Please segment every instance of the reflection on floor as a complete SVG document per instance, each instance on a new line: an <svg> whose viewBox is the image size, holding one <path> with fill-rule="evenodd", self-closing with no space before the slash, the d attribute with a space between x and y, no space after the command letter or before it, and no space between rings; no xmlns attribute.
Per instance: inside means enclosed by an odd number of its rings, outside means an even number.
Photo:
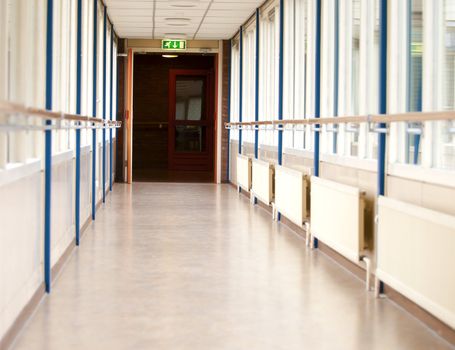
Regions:
<svg viewBox="0 0 455 350"><path fill-rule="evenodd" d="M214 176L213 172L197 171L175 171L164 169L146 169L136 168L133 172L133 181L138 182L168 182L191 183L214 183Z"/></svg>
<svg viewBox="0 0 455 350"><path fill-rule="evenodd" d="M320 252L307 249L301 239L282 224L272 222L270 215L257 206L252 206L229 185L193 184L155 184L137 183L131 186L115 185L113 194L84 235L81 247L74 252L54 286L52 294L43 301L15 344L15 350L47 349L173 349L211 350L226 349L413 349L450 349L449 345L410 315L386 299L375 299L373 294L365 291L363 283Z"/></svg>

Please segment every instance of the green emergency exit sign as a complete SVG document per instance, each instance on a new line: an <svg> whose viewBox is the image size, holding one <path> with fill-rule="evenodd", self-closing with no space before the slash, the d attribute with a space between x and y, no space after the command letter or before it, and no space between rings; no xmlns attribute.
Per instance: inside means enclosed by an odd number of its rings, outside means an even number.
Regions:
<svg viewBox="0 0 455 350"><path fill-rule="evenodd" d="M162 41L162 49L165 50L186 50L187 45L186 40L177 40L169 39L165 39L163 40Z"/></svg>

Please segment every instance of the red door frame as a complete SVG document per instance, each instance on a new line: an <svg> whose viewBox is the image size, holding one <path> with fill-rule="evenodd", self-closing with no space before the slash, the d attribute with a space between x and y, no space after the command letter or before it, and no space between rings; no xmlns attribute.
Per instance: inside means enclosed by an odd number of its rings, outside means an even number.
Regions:
<svg viewBox="0 0 455 350"><path fill-rule="evenodd" d="M214 150L215 128L214 129L215 119L214 113L215 105L214 100L215 94L214 87L213 70L198 70L192 69L188 70L182 69L171 69L169 72L169 92L168 135L168 153L169 169L174 170L191 170L212 171L214 167ZM175 121L176 95L176 80L177 76L202 76L206 77L206 102L206 119L201 121ZM198 125L206 127L206 151L200 153L188 152L175 152L175 127L178 125Z"/></svg>

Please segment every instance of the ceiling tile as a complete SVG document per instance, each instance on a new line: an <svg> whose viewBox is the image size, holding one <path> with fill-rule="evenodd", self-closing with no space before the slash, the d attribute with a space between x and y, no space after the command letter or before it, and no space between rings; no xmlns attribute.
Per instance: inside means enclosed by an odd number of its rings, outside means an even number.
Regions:
<svg viewBox="0 0 455 350"><path fill-rule="evenodd" d="M170 33L184 34L189 39L229 39L238 29L254 12L256 8L262 4L264 0L141 0L105 0L110 20L112 21L117 32L121 37L128 38L138 37L159 39ZM178 5L192 6L182 8Z"/></svg>

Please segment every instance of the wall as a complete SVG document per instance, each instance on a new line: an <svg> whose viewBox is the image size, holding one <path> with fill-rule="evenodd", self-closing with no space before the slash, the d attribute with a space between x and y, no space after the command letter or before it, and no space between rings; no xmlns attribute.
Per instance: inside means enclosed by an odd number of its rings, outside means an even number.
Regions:
<svg viewBox="0 0 455 350"><path fill-rule="evenodd" d="M54 1L52 43L53 58L51 67L52 79L46 80L47 48L47 2L23 0L6 0L0 2L0 102L13 102L25 106L67 113L94 116L105 119L116 119L117 93L117 42L110 22L104 21L105 7L100 0L82 0L80 101L77 103L77 2L72 0ZM0 349L11 340L14 326L22 323L21 314L29 303L38 301L44 290L44 132L26 130L5 132L3 128L0 132L0 342ZM74 245L75 235L75 138L74 123L63 121L55 124L52 133L51 219L51 265L54 271L60 268L62 260ZM92 171L96 174L97 191L93 194L97 203L101 198L101 180L102 160L100 146L103 142L101 129L96 130L97 145L92 146L92 129L81 129L80 226L85 227L91 216L92 204ZM36 118L23 119L19 116L1 115L0 122L21 125L41 126L44 120ZM106 189L109 182L109 146L106 150ZM103 64L104 30L106 25L106 65ZM96 169L92 170L92 151L97 153ZM98 26L97 33L92 32L95 18ZM93 44L95 34L98 41L96 52ZM94 62L98 71L94 76ZM97 13L93 12L97 3ZM116 145L115 135L112 143ZM113 63L111 76L111 58ZM94 94L94 84L97 90Z"/></svg>
<svg viewBox="0 0 455 350"><path fill-rule="evenodd" d="M0 171L2 178L0 185L0 219L1 223L0 236L0 273L2 277L0 281L0 340L5 334L21 311L31 298L43 281L43 211L44 195L42 187L43 178L40 169L40 161L36 160L18 168L10 171L7 177Z"/></svg>
<svg viewBox="0 0 455 350"><path fill-rule="evenodd" d="M17 165L7 170L0 170L0 220L1 224L0 235L0 299L0 340L4 337L19 315L44 282L44 231L43 227L44 199L44 174L41 169L41 160L35 159L23 165ZM51 235L51 264L53 269L58 264L66 251L75 244L75 155L73 151L66 151L53 156L52 162ZM92 153L89 145L81 148L81 170L80 197L81 229L91 217L91 189ZM98 185L96 203L101 202L101 187ZM106 166L106 174L109 175L109 162ZM108 190L109 182L107 176L106 189ZM109 149L108 141L106 145L107 153ZM101 152L101 143L99 143L99 152Z"/></svg>

